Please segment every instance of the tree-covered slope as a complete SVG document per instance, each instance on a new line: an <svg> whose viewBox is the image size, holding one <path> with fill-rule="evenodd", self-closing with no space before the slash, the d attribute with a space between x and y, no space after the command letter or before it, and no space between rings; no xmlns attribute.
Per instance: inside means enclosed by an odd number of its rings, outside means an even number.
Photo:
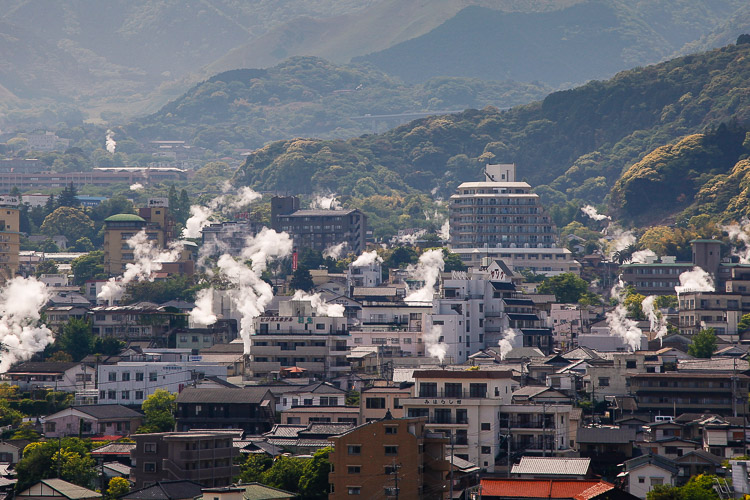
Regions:
<svg viewBox="0 0 750 500"><path fill-rule="evenodd" d="M553 93L542 101L504 111L491 108L422 119L381 134L364 136L346 141L294 140L273 143L251 154L235 176L235 182L261 189L300 192L333 191L347 196L347 203L365 208L377 196L399 197L406 200L437 188L436 194L448 197L459 182L478 178L483 164L489 162L516 162L520 176L535 185L547 203L563 206L568 202L602 202L623 171L648 153L681 137L733 119L744 124L750 117L750 44L730 46L620 73L608 81L595 81L572 90ZM425 218L418 208L399 210L391 217L410 216L416 225ZM385 233L390 226L386 224L379 228Z"/></svg>
<svg viewBox="0 0 750 500"><path fill-rule="evenodd" d="M724 24L745 2L733 0L646 0L640 1L590 0L555 12L504 12L478 6L470 6L430 32L381 51L353 59L371 63L388 73L399 76L407 81L418 82L439 75L464 76L525 81L540 81L556 86L608 77L625 68L653 63L668 58L684 45L705 35L718 26Z"/></svg>
<svg viewBox="0 0 750 500"><path fill-rule="evenodd" d="M365 115L393 115L405 113L457 110L492 105L504 107L530 102L547 94L551 88L540 85L458 78L437 78L420 85L406 85L377 70L361 66L337 65L316 57L294 57L272 68L233 70L216 75L195 86L179 98L167 104L158 112L127 126L128 134L141 139L171 139L177 137L214 150L221 141L234 147L258 148L270 141L299 136L330 137L351 137L372 131L372 120ZM390 119L398 124L399 116Z"/></svg>

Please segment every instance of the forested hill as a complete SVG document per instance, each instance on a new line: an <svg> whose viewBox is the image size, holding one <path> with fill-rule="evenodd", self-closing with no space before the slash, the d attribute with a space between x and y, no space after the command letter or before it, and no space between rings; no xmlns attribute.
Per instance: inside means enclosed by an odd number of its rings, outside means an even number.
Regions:
<svg viewBox="0 0 750 500"><path fill-rule="evenodd" d="M364 136L346 141L299 139L273 143L251 154L235 176L235 182L263 189L299 192L332 191L345 195L345 203L375 212L375 229L384 235L396 225L389 220L402 216L415 222L424 221L424 195L437 188L436 194L448 197L460 181L478 179L484 162L516 162L520 176L536 186L546 202L559 205L553 212L559 217L567 201L577 205L584 202L601 203L623 171L652 151L679 138L731 120L746 124L750 116L750 44L741 44L675 59L657 65L621 72L609 81L595 81L572 90L553 93L542 101L504 111L490 108L422 119L381 134Z"/></svg>
<svg viewBox="0 0 750 500"><path fill-rule="evenodd" d="M242 69L223 72L197 85L153 115L136 121L125 128L131 136L141 139L166 139L180 137L197 145L214 149L221 140L235 147L256 148L271 141L297 136L334 137L351 137L372 131L372 121L363 116L466 109L490 104L507 107L536 100L548 94L551 88L540 84L486 81L466 78L435 78L423 84L406 85L377 70L364 66L337 65L316 57L293 57L269 69Z"/></svg>

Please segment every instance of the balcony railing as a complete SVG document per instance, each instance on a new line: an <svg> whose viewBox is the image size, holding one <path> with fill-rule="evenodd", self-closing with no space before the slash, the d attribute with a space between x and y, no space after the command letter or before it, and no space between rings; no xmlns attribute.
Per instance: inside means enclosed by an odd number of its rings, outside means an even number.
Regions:
<svg viewBox="0 0 750 500"><path fill-rule="evenodd" d="M468 390L465 389L461 390L442 390L438 391L420 390L417 398L446 398L459 399L482 398L488 398L488 391L476 390Z"/></svg>

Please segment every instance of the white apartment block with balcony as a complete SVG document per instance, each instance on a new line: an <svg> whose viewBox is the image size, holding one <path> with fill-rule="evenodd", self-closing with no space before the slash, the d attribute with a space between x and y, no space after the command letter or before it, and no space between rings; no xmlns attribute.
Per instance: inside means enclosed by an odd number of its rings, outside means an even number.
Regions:
<svg viewBox="0 0 750 500"><path fill-rule="evenodd" d="M379 260L375 259L373 262L366 265L357 266L349 265L346 275L347 279L347 285L350 292L355 287L375 287L381 284L382 280L382 267Z"/></svg>
<svg viewBox="0 0 750 500"><path fill-rule="evenodd" d="M347 359L350 339L347 318L323 316L317 315L309 300L290 300L279 303L279 316L261 316L253 319L254 331L250 338L249 358L246 375L256 378L272 377L279 374L282 369L296 367L304 370L305 376L323 379L330 379L350 372L350 365Z"/></svg>
<svg viewBox="0 0 750 500"><path fill-rule="evenodd" d="M390 302L374 303L363 303L360 320L350 328L350 337L349 341L351 347L367 346L377 346L382 348L383 355L389 357L420 357L425 355L425 349L423 338L425 320L429 315L432 307L427 304L407 304L403 302Z"/></svg>
<svg viewBox="0 0 750 500"><path fill-rule="evenodd" d="M452 251L460 255L463 261L469 265L478 267L482 258L501 259L514 270L525 268L540 274L553 275L568 272L580 273L580 264L572 258L571 251L558 247L556 229L540 202L539 196L531 191L531 186L525 182L516 182L516 164L486 165L485 172L486 181L461 183L450 200L450 246Z"/></svg>
<svg viewBox="0 0 750 500"><path fill-rule="evenodd" d="M511 436L511 451L526 454L553 456L557 454L565 455L576 448L576 436L578 425L577 416L579 412L574 412L571 404L511 404L502 406L500 416L500 427L503 433Z"/></svg>
<svg viewBox="0 0 750 500"><path fill-rule="evenodd" d="M496 458L501 451L501 436L504 431L500 424L501 406L511 402L512 394L520 385L518 381L514 379L511 371L489 370L476 371L463 369L459 370L416 370L413 375L416 383L414 397L399 400L407 417L427 417L427 429L434 432L442 432L453 440L454 452L456 456L473 462L489 472L493 472Z"/></svg>
<svg viewBox="0 0 750 500"><path fill-rule="evenodd" d="M226 380L227 374L227 367L218 364L192 361L172 362L136 362L120 362L116 364L98 366L98 403L105 404L139 405L150 395L158 389L164 389L172 393L179 393L185 387L202 378L213 376Z"/></svg>

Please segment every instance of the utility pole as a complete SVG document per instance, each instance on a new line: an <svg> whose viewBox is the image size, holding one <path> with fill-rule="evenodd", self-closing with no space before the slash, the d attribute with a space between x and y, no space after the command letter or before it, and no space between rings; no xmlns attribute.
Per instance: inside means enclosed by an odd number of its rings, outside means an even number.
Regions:
<svg viewBox="0 0 750 500"><path fill-rule="evenodd" d="M391 474L395 477L393 478L394 482L394 490L393 492L396 499L400 498L399 497L399 493L398 480L399 482L398 474L399 476L398 470L402 467L398 464L396 464L395 459L393 461L392 470Z"/></svg>
<svg viewBox="0 0 750 500"><path fill-rule="evenodd" d="M451 449L450 472L450 477L449 490L450 496L448 497L452 500L453 498L453 475L454 473L453 468L454 446L454 434L452 431L451 436Z"/></svg>
<svg viewBox="0 0 750 500"><path fill-rule="evenodd" d="M546 403L543 403L543 407L542 422L543 426L542 431L543 429L542 438L542 445L543 457L546 457Z"/></svg>

